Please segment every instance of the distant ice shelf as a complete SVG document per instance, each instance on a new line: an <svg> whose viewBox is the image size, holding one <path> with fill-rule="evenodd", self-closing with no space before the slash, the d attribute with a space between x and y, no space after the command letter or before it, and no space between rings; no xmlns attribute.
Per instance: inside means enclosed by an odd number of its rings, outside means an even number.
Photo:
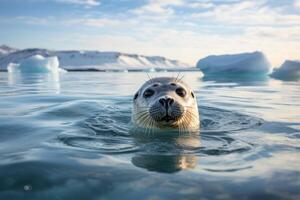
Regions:
<svg viewBox="0 0 300 200"><path fill-rule="evenodd" d="M4 56L0 57L0 70L5 70L9 63L20 63L25 59L32 56L36 55L40 55L46 57L51 57L56 56L58 59L60 67L64 69L76 71L86 71L84 70L96 71L119 70L117 71L131 70L135 70L148 71L152 69L161 71L164 70L184 70L197 69L185 63L176 60L168 59L164 57L158 56L147 56L135 54L131 54L116 52L85 51L56 51L44 49L34 48L36 49L27 49L15 51L11 53Z"/></svg>
<svg viewBox="0 0 300 200"><path fill-rule="evenodd" d="M18 49L13 48L6 45L0 45L0 57L4 56L17 51Z"/></svg>

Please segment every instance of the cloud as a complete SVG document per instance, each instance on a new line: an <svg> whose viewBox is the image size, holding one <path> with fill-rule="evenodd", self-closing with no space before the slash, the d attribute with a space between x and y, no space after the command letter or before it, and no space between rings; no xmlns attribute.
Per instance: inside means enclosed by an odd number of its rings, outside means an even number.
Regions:
<svg viewBox="0 0 300 200"><path fill-rule="evenodd" d="M79 47L89 49L89 48L96 49L100 46L103 51L111 51L111 50L149 55L161 55L169 58L178 59L194 65L198 59L213 54L235 53L256 51L257 50L265 52L270 60L275 66L279 65L286 59L294 59L298 58L298 50L300 47L300 29L296 27L248 27L242 32L238 34L226 35L225 36L217 32L194 31L185 29L179 29L175 27L162 27L154 23L141 24L136 21L134 25L130 20L122 22L127 25L110 33L103 33L95 35L87 35L74 39ZM121 31L124 29L131 30L127 32Z"/></svg>
<svg viewBox="0 0 300 200"><path fill-rule="evenodd" d="M65 20L61 21L61 24L72 26L73 25L82 25L94 27L102 27L107 26L105 27L111 26L115 26L120 25L120 26L124 23L120 20L115 20L107 18L88 18L84 19L75 19Z"/></svg>
<svg viewBox="0 0 300 200"><path fill-rule="evenodd" d="M31 25L49 25L49 24L52 19L52 17L48 17L42 18L30 16L15 16L17 17L7 18L2 18L1 17L0 22L5 23L21 23Z"/></svg>
<svg viewBox="0 0 300 200"><path fill-rule="evenodd" d="M89 7L93 6L97 6L101 4L100 3L98 0L55 0L58 2L64 3L75 4L84 5Z"/></svg>
<svg viewBox="0 0 300 200"><path fill-rule="evenodd" d="M280 40L285 41L285 43L289 41L290 42L299 43L300 41L300 27L293 26L291 27L250 27L246 28L246 35L249 36L263 39L276 40Z"/></svg>
<svg viewBox="0 0 300 200"><path fill-rule="evenodd" d="M138 14L172 14L173 12L172 6L178 6L183 5L183 1L179 0L150 0L147 4L141 7L134 10L133 9L133 13Z"/></svg>
<svg viewBox="0 0 300 200"><path fill-rule="evenodd" d="M264 1L242 1L244 2L239 2L231 4L223 4L214 7L214 9L204 12L192 14L192 17L199 18L208 18L212 20L226 24L233 25L243 25L241 26L251 25L300 25L300 15L294 14L289 14L285 12L284 8L280 8L278 7L272 8Z"/></svg>
<svg viewBox="0 0 300 200"><path fill-rule="evenodd" d="M134 13L139 14L152 13L161 14L168 13L172 12L172 10L167 8L162 7L160 4L152 3L153 4L148 4L138 9L134 10Z"/></svg>
<svg viewBox="0 0 300 200"><path fill-rule="evenodd" d="M300 0L295 0L294 2L294 6L300 8Z"/></svg>
<svg viewBox="0 0 300 200"><path fill-rule="evenodd" d="M120 12L105 10L98 11L94 10L82 10L76 17L67 15L63 18L59 16L52 18L20 17L16 23L35 24L57 26L67 33L62 37L69 41L69 46L73 48L112 50L150 55L160 55L195 64L199 58L212 54L234 53L259 50L265 52L273 64L278 65L285 59L299 59L300 39L300 15L296 12L294 7L299 0L279 7L266 0L256 1L223 1L203 0L199 1L193 0L149 0L140 7L127 7ZM66 3L74 3L84 5L89 4L93 6L99 5L100 1L66 0L55 0ZM72 33L85 36L78 38L69 37ZM58 41L57 46L67 44ZM101 1L103 5L107 1Z"/></svg>
<svg viewBox="0 0 300 200"><path fill-rule="evenodd" d="M156 3L161 5L162 6L176 6L183 5L184 3L184 1L180 0L151 0L150 3Z"/></svg>
<svg viewBox="0 0 300 200"><path fill-rule="evenodd" d="M87 36L76 41L80 42L79 46L89 48L96 48L99 46L106 48L101 50L116 50L125 52L138 53L149 55L160 55L181 60L194 65L199 58L212 54L235 53L260 50L265 52L274 65L279 65L285 58L297 58L300 45L300 30L299 28L300 16L294 13L288 12L282 7L272 7L265 1L232 1L229 3L222 2L217 4L212 1L183 3L186 1L162 1L150 0L144 5L136 9L125 12L121 14L117 14L112 17L106 15L84 19L71 19L72 24L80 24L91 27L97 28L101 28L101 35ZM193 12L179 13L181 8L188 9L192 9Z"/></svg>
<svg viewBox="0 0 300 200"><path fill-rule="evenodd" d="M185 6L192 8L196 8L205 9L214 7L214 4L210 2L193 2L191 3L187 3Z"/></svg>

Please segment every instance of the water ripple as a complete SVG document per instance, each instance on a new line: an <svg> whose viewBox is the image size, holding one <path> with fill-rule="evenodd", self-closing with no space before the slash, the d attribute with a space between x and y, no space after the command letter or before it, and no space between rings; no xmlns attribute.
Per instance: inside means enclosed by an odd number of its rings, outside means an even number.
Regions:
<svg viewBox="0 0 300 200"><path fill-rule="evenodd" d="M207 107L203 106L199 108L201 116L201 132L228 132L248 129L251 128L262 125L264 121L262 119L239 113L226 110L212 107Z"/></svg>
<svg viewBox="0 0 300 200"><path fill-rule="evenodd" d="M136 137L131 135L130 130L130 120L131 110L125 107L113 106L107 106L109 107L97 108L102 111L82 121L79 121L76 125L81 130L77 135L65 133L59 136L59 140L67 146L76 148L82 150L87 150L96 151L102 153L115 154L141 152L148 154L162 154L160 155L181 154L216 155L225 155L233 153L240 153L248 151L254 148L252 144L234 138L229 134L233 131L249 129L262 124L263 120L246 115L217 108L209 107L200 107L201 119L201 134L196 136L190 137L183 136L175 137L165 137L161 135L157 135Z"/></svg>
<svg viewBox="0 0 300 200"><path fill-rule="evenodd" d="M73 137L67 137L61 138L61 140L65 145L73 147L76 147L82 150L90 150L97 151L103 153L118 153L116 154L125 153L131 153L137 151L138 148L133 144L124 142L124 140L116 138L106 138L84 137L75 136Z"/></svg>

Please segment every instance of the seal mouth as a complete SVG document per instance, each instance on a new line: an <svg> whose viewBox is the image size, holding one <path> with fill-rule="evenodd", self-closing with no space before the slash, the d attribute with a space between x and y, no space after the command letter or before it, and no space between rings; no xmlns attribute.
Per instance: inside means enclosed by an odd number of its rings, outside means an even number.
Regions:
<svg viewBox="0 0 300 200"><path fill-rule="evenodd" d="M167 114L168 115L166 115L160 119L162 120L160 121L170 122L171 121L175 121L175 117L173 117Z"/></svg>

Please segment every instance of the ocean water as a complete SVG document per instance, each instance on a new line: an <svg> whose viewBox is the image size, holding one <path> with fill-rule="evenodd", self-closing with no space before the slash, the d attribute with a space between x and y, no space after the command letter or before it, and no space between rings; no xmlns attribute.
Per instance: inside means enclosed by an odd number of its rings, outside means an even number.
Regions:
<svg viewBox="0 0 300 200"><path fill-rule="evenodd" d="M0 76L0 199L156 199L264 199L300 199L300 82L287 82L266 78L255 80L251 79L201 78L199 72L182 72L183 78L195 91L198 102L201 121L200 135L176 135L172 136L156 135L132 135L130 131L130 120L133 95L142 83L148 79L146 73L119 73L69 72L59 76L43 75L12 75L1 71ZM164 76L177 76L173 73L150 73L151 77Z"/></svg>

